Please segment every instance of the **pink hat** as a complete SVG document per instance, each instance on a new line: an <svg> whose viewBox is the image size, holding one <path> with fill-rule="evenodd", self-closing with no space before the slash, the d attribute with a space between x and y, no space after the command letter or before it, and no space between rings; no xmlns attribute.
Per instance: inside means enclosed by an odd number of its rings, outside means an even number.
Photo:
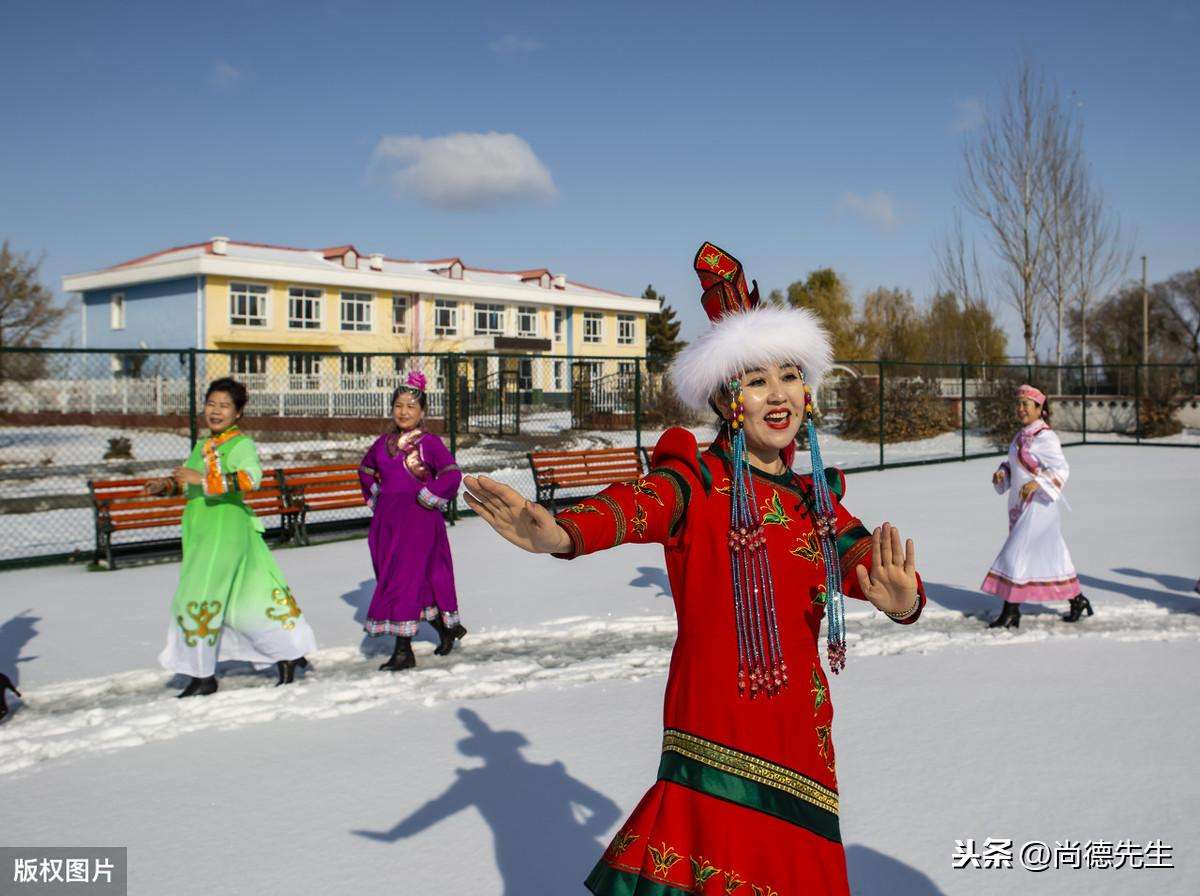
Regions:
<svg viewBox="0 0 1200 896"><path fill-rule="evenodd" d="M1044 405L1046 401L1046 397L1044 393L1029 384L1023 384L1017 388L1015 395L1018 398L1028 398L1034 401L1039 405Z"/></svg>
<svg viewBox="0 0 1200 896"><path fill-rule="evenodd" d="M419 370L414 370L409 371L405 382L400 388L413 391L422 393L426 390L427 380L423 373Z"/></svg>

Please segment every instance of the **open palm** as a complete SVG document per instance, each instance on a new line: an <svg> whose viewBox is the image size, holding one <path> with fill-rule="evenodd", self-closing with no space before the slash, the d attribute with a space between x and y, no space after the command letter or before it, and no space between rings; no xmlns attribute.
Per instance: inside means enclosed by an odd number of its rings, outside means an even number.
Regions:
<svg viewBox="0 0 1200 896"><path fill-rule="evenodd" d="M569 551L571 547L570 537L558 526L553 515L543 507L528 500L510 487L483 476L466 476L463 481L466 488L465 501L471 508L505 539L524 550L535 553L559 553Z"/></svg>
<svg viewBox="0 0 1200 896"><path fill-rule="evenodd" d="M907 540L902 551L899 529L886 522L872 532L872 559L870 571L860 564L855 569L862 594L877 608L888 613L899 613L911 608L917 595L916 561L915 545L911 539Z"/></svg>

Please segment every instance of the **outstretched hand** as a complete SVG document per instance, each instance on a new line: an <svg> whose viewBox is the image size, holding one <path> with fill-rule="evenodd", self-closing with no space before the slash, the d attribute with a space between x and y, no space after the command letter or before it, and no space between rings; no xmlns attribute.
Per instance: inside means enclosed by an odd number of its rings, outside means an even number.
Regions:
<svg viewBox="0 0 1200 896"><path fill-rule="evenodd" d="M907 540L902 551L899 529L886 522L872 532L872 561L869 573L864 565L856 565L856 573L862 594L875 606L886 613L901 613L913 606L918 594L915 565L916 559L915 545L911 539Z"/></svg>
<svg viewBox="0 0 1200 896"><path fill-rule="evenodd" d="M558 526L553 515L542 506L528 500L510 487L484 476L466 476L463 481L466 488L464 499L468 505L497 532L508 541L520 548L533 553L562 553L571 550L571 541L566 532Z"/></svg>

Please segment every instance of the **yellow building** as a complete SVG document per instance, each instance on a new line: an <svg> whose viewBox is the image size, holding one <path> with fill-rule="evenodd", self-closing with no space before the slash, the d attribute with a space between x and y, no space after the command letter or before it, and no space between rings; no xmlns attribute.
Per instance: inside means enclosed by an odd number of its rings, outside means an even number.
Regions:
<svg viewBox="0 0 1200 896"><path fill-rule="evenodd" d="M85 347L122 349L195 348L216 352L204 360L208 377L233 372L257 387L292 392L384 388L410 366L422 366L430 377L440 378L445 365L434 358L396 358L396 353L475 355L459 366L472 383L510 370L523 392L562 393L582 364L591 378L628 372L646 350L646 317L659 311L657 302L585 285L545 269L497 271L466 266L458 257L415 262L361 253L353 246L304 249L240 242L217 236L203 243L169 249L101 270L64 277L64 290L81 293L81 342Z"/></svg>

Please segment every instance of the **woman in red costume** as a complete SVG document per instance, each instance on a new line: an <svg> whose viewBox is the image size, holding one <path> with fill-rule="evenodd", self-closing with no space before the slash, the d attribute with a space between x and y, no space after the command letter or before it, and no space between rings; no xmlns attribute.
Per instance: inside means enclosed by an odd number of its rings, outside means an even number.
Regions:
<svg viewBox="0 0 1200 896"><path fill-rule="evenodd" d="M691 432L678 428L665 432L655 449L650 472L634 482L615 485L554 515L507 487L483 477L467 477L468 502L500 535L525 550L570 558L630 542L663 544L679 624L665 694L663 751L658 777L585 881L589 891L606 896L680 896L697 893L742 896L804 896L849 893L838 819L838 799L828 682L817 651L822 616L828 619L828 660L835 673L845 662L843 597L866 599L902 625L917 621L925 602L911 540L902 548L899 532L886 522L871 533L841 505L846 483L841 471L823 468L812 422L811 391L831 361L828 336L807 310L759 305L757 287L749 291L739 262L707 242L695 257L711 329L682 351L670 371L678 395L693 408L712 407L723 420L721 435L703 454ZM815 474L804 477L791 471L797 433L807 425Z"/></svg>

